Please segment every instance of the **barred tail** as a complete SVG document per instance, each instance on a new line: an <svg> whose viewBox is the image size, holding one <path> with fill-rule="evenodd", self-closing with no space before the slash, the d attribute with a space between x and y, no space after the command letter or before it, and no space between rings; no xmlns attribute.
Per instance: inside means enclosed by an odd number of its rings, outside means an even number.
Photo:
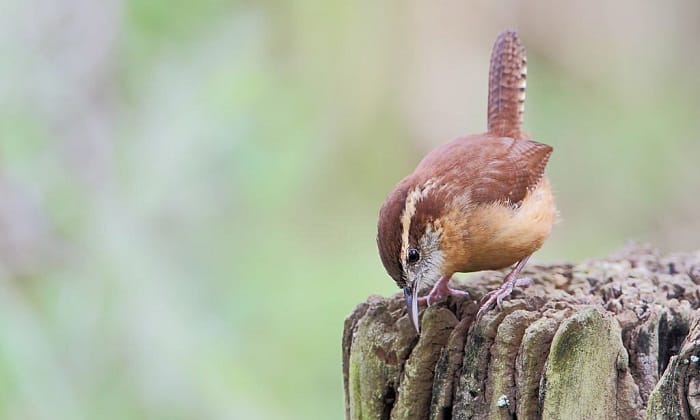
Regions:
<svg viewBox="0 0 700 420"><path fill-rule="evenodd" d="M526 90L526 57L525 48L521 45L517 31L504 31L498 37L493 47L490 64L488 106L488 131L500 137L520 138Z"/></svg>

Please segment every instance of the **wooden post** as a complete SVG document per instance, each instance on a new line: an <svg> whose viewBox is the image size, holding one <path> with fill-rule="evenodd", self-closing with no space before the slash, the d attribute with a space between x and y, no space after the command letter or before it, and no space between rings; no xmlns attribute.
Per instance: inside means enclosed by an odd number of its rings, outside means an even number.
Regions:
<svg viewBox="0 0 700 420"><path fill-rule="evenodd" d="M678 419L700 418L700 275L700 252L662 256L654 249L632 246L609 258L570 265L529 266L523 274L535 280L532 286L514 293L501 309L491 311L477 323L473 322L479 296L499 285L504 273L488 272L475 275L462 285L475 299L452 299L421 311L422 334L418 337L407 317L402 295L387 297L371 296L346 318L343 339L343 370L347 419L616 419L621 418Z"/></svg>

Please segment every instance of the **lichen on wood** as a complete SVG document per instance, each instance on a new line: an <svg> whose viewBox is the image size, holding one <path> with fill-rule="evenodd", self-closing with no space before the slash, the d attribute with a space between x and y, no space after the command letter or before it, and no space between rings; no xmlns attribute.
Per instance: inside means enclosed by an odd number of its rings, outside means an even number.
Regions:
<svg viewBox="0 0 700 420"><path fill-rule="evenodd" d="M533 265L523 273L534 280L533 286L516 291L500 308L490 311L478 322L473 321L480 297L501 282L504 272L485 272L474 275L461 285L473 298L452 298L421 311L422 334L418 337L406 315L403 299L399 294L386 298L375 296L360 304L346 320L343 338L343 368L347 419L351 419L590 418L700 418L700 269L700 252L662 256L652 248L631 246L611 257L578 264Z"/></svg>

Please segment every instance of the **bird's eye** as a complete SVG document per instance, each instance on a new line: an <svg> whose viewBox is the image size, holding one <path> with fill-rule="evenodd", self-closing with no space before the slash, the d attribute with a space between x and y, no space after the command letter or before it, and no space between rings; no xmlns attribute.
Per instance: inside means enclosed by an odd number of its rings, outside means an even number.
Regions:
<svg viewBox="0 0 700 420"><path fill-rule="evenodd" d="M419 260L420 256L418 250L414 248L410 248L408 251L407 255L407 259L408 263L415 263Z"/></svg>

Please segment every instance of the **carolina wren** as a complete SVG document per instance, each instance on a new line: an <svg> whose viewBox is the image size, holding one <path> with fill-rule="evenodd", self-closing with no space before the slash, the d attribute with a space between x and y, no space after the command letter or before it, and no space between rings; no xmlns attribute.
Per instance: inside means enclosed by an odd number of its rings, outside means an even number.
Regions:
<svg viewBox="0 0 700 420"><path fill-rule="evenodd" d="M530 280L517 278L531 254L538 250L549 235L556 216L556 210L551 190L543 172L553 147L530 140L521 129L526 87L526 54L515 31L504 31L498 37L493 48L490 64L487 119L488 129L487 133L460 137L433 150L419 163L414 172L400 181L388 196L379 213L377 243L382 262L389 275L403 289L410 319L419 333L418 303L433 303L451 295L464 295L468 293L449 288L448 283L454 273L501 269L516 264L502 285L484 296L477 318L511 294L514 287L528 284ZM429 294L419 300L418 291L427 284L435 284Z"/></svg>

